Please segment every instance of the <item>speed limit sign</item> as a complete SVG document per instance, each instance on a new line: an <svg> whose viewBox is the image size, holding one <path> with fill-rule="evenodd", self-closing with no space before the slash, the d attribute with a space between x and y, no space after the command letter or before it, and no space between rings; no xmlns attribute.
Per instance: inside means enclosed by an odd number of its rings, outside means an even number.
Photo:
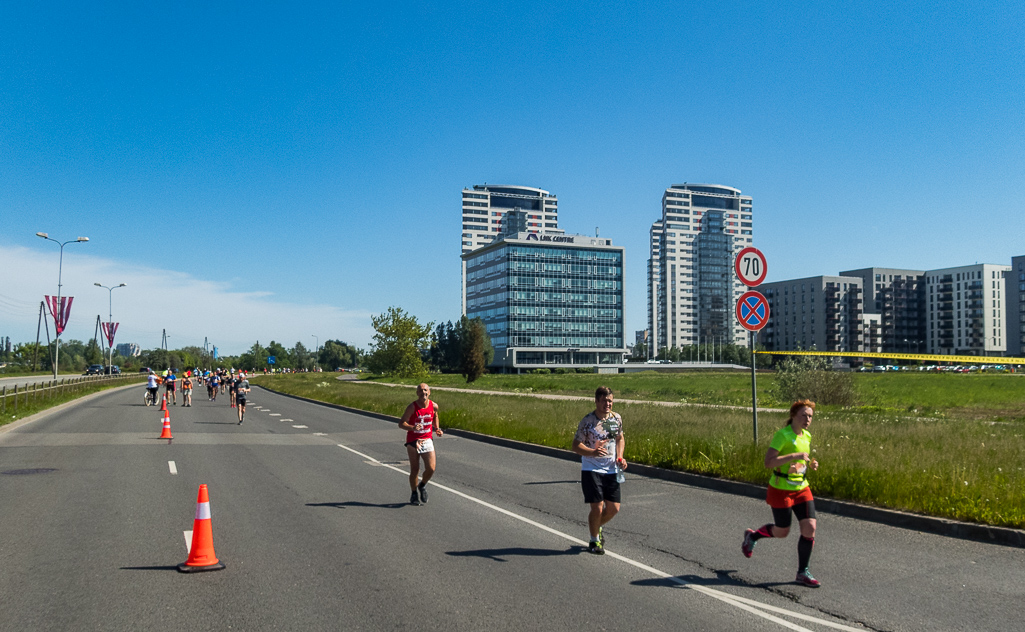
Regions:
<svg viewBox="0 0 1025 632"><path fill-rule="evenodd" d="M739 252L735 261L735 271L739 280L745 285L749 287L755 287L759 285L764 281L767 270L767 266L765 257L757 248L751 247L746 247Z"/></svg>

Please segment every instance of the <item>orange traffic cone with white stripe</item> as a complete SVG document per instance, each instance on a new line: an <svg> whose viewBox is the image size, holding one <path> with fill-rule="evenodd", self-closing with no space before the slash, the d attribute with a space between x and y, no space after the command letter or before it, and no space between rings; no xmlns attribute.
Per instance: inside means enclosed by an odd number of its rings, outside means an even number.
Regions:
<svg viewBox="0 0 1025 632"><path fill-rule="evenodd" d="M169 441L173 439L171 432L170 425L169 411L165 411L164 413L162 433L158 439L168 439Z"/></svg>
<svg viewBox="0 0 1025 632"><path fill-rule="evenodd" d="M212 537L211 515L207 484L201 484L199 488L196 511L188 560L177 567L180 572L197 572L221 570L226 566L218 560L215 554Z"/></svg>
<svg viewBox="0 0 1025 632"><path fill-rule="evenodd" d="M162 395L161 411L166 411L168 410L167 406L167 402L166 393L163 397Z"/></svg>

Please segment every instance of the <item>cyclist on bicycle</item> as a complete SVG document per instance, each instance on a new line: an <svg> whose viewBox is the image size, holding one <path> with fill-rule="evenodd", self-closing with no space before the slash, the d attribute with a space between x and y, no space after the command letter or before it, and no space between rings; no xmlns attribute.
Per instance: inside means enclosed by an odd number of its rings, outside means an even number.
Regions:
<svg viewBox="0 0 1025 632"><path fill-rule="evenodd" d="M157 393L160 383L159 379L151 369L147 378L147 384L146 388L147 392L147 396L152 403L155 404L157 400ZM150 405L148 401L146 405Z"/></svg>

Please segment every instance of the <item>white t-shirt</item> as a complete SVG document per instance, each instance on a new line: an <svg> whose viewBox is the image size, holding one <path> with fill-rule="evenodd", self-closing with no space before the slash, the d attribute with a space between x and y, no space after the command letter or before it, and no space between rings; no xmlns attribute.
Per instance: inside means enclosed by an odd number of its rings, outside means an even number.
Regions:
<svg viewBox="0 0 1025 632"><path fill-rule="evenodd" d="M622 433L622 419L618 413L611 412L606 420L600 420L593 411L582 419L578 426L574 439L589 448L594 449L602 440L611 439L605 444L606 456L600 457L582 456L582 470L596 472L604 474L617 474L616 453L616 440Z"/></svg>

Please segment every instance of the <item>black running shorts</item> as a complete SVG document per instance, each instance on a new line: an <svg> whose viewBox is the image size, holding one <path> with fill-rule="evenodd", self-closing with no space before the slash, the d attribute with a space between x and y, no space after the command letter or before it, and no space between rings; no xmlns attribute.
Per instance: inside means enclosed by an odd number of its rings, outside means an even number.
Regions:
<svg viewBox="0 0 1025 632"><path fill-rule="evenodd" d="M582 486L585 502L589 504L606 501L621 503L620 484L617 480L616 474L606 474L590 471L582 471Z"/></svg>

